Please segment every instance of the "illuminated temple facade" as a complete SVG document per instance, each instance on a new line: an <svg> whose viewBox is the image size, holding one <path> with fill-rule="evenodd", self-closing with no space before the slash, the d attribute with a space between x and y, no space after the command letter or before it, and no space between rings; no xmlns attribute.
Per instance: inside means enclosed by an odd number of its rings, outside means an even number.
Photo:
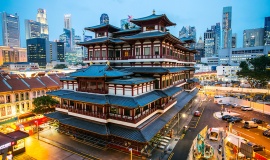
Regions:
<svg viewBox="0 0 270 160"><path fill-rule="evenodd" d="M177 25L168 19L166 15L159 15L153 14L146 17L131 20L131 22L139 26L139 28L124 30L109 24L102 24L84 29L95 33L95 38L86 42L82 42L78 44L87 48L88 52L88 56L84 62L88 64L88 68L81 69L71 73L69 77L59 78L62 83L62 88L70 88L67 90L60 90L46 93L60 100L60 105L56 107L57 111L46 115L48 118L59 121L59 132L70 135L88 142L94 144L108 148L112 147L128 152L128 148L132 148L134 154L143 155L150 155L156 146L159 136L172 136L172 130L168 127L175 119L180 111L196 94L194 75L194 55L196 52L187 48L187 42L183 42L168 32L167 27Z"/></svg>

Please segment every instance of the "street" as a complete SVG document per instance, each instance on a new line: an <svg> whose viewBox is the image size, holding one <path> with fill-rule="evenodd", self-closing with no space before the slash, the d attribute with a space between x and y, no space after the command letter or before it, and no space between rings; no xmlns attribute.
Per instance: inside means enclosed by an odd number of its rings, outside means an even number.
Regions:
<svg viewBox="0 0 270 160"><path fill-rule="evenodd" d="M187 133L182 140L179 141L173 151L174 153L172 160L186 160L193 140L200 131L208 124L208 128L213 127L222 127L224 128L229 125L227 122L220 119L215 118L213 115L215 112L219 112L221 110L221 106L217 104L213 103L213 99L210 100L212 101L206 101L202 104L201 108L204 109L200 118L196 126L191 120L190 124L193 126L189 128L189 129ZM233 130L237 131L238 134L243 137L254 143L262 145L266 147L266 151L261 151L257 152L268 158L270 158L270 151L269 153L270 147L270 138L266 137L262 135L262 130L256 128L248 129L243 128L243 123L237 123L233 124ZM243 120L250 120L253 118L258 118L263 120L267 123L269 123L270 121L270 116L264 115L264 114L253 111L241 111L240 108L236 108L228 107L224 106L224 107L229 109L233 112L239 113L241 118L243 118ZM193 120L197 119L198 118L193 118ZM199 107L198 110L200 109Z"/></svg>

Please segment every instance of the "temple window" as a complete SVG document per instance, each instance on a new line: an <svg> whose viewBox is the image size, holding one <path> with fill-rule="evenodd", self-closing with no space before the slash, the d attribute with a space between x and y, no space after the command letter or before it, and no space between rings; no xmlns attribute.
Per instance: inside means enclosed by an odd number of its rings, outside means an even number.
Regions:
<svg viewBox="0 0 270 160"><path fill-rule="evenodd" d="M147 105L143 107L143 111L146 111L148 109L148 105Z"/></svg>
<svg viewBox="0 0 270 160"><path fill-rule="evenodd" d="M144 55L150 55L150 47L144 47Z"/></svg>
<svg viewBox="0 0 270 160"><path fill-rule="evenodd" d="M136 47L135 51L136 49L135 53L136 51L136 55L140 55L140 48L138 47Z"/></svg>
<svg viewBox="0 0 270 160"><path fill-rule="evenodd" d="M103 108L101 107L97 107L97 113L101 113L102 115L103 111Z"/></svg>
<svg viewBox="0 0 270 160"><path fill-rule="evenodd" d="M120 57L120 51L118 50L116 50L116 57Z"/></svg>
<svg viewBox="0 0 270 160"><path fill-rule="evenodd" d="M7 115L11 115L12 113L12 111L11 106L7 106Z"/></svg>
<svg viewBox="0 0 270 160"><path fill-rule="evenodd" d="M106 57L106 50L102 50L102 56L103 58Z"/></svg>
<svg viewBox="0 0 270 160"><path fill-rule="evenodd" d="M90 51L89 54L92 59L93 56L93 51Z"/></svg>
<svg viewBox="0 0 270 160"><path fill-rule="evenodd" d="M117 108L115 107L111 107L110 109L110 113L115 114L117 114Z"/></svg>
<svg viewBox="0 0 270 160"><path fill-rule="evenodd" d="M155 55L159 55L159 47L157 46L154 47Z"/></svg>
<svg viewBox="0 0 270 160"><path fill-rule="evenodd" d="M113 50L109 50L109 55L107 55L111 58L115 56L112 54L114 54Z"/></svg>
<svg viewBox="0 0 270 160"><path fill-rule="evenodd" d="M162 31L164 31L164 27L161 26L160 29Z"/></svg>
<svg viewBox="0 0 270 160"><path fill-rule="evenodd" d="M140 108L137 108L135 112L135 116L136 115L140 114Z"/></svg>
<svg viewBox="0 0 270 160"><path fill-rule="evenodd" d="M129 51L124 51L124 55L125 57L129 56Z"/></svg>
<svg viewBox="0 0 270 160"><path fill-rule="evenodd" d="M105 32L101 32L97 34L97 37L104 37L105 36Z"/></svg>
<svg viewBox="0 0 270 160"><path fill-rule="evenodd" d="M124 109L124 115L126 116L130 116L130 110L126 109Z"/></svg>
<svg viewBox="0 0 270 160"><path fill-rule="evenodd" d="M150 31L155 30L155 26L146 26L146 31Z"/></svg>
<svg viewBox="0 0 270 160"><path fill-rule="evenodd" d="M99 57L100 51L99 50L95 50L95 54L94 57Z"/></svg>

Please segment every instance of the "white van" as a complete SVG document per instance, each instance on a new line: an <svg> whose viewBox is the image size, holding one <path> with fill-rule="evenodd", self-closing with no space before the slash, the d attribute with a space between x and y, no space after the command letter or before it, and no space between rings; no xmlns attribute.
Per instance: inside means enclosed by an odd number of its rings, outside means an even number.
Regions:
<svg viewBox="0 0 270 160"><path fill-rule="evenodd" d="M209 139L212 140L218 140L219 139L219 135L220 131L219 128L209 128Z"/></svg>
<svg viewBox="0 0 270 160"><path fill-rule="evenodd" d="M258 128L258 124L253 121L245 121L244 126L244 128Z"/></svg>

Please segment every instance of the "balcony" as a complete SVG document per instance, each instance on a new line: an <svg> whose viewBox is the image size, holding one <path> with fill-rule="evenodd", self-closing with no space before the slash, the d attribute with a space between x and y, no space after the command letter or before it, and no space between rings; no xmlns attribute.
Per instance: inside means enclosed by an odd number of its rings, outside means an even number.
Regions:
<svg viewBox="0 0 270 160"><path fill-rule="evenodd" d="M108 118L121 121L127 122L134 123L134 121L131 116L120 115L120 114L109 113L109 117Z"/></svg>
<svg viewBox="0 0 270 160"><path fill-rule="evenodd" d="M99 60L121 60L138 59L172 59L181 61L185 61L183 60L185 59L177 57L170 55L152 55L154 56L150 55L128 55L130 56L114 57L92 57L83 59L86 61ZM188 62L189 62L187 58L186 60ZM193 62L193 60L189 61L192 62Z"/></svg>
<svg viewBox="0 0 270 160"><path fill-rule="evenodd" d="M177 101L176 98L172 98L174 99L170 99L168 102L161 105L156 106L158 107L158 109L164 110L172 104Z"/></svg>
<svg viewBox="0 0 270 160"><path fill-rule="evenodd" d="M186 82L185 80L181 80L175 83L174 82L174 86L177 86Z"/></svg>
<svg viewBox="0 0 270 160"><path fill-rule="evenodd" d="M108 94L108 90L96 89L85 89L79 88L81 89L76 88L76 91L85 92L95 93L104 94Z"/></svg>
<svg viewBox="0 0 270 160"><path fill-rule="evenodd" d="M91 112L89 111L76 109L68 108L68 111L74 113L80 114L93 117L104 119L107 119L107 115L105 114L100 113L96 112Z"/></svg>

